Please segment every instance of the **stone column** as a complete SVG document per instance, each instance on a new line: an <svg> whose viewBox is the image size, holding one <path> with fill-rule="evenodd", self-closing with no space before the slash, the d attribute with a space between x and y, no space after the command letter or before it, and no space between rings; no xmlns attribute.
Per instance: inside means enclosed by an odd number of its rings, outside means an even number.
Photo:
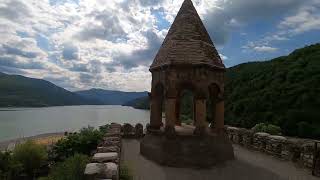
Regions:
<svg viewBox="0 0 320 180"><path fill-rule="evenodd" d="M203 134L205 132L206 126L206 99L196 99L195 102L195 114L196 120L195 124L196 128L195 130L195 134Z"/></svg>
<svg viewBox="0 0 320 180"><path fill-rule="evenodd" d="M181 126L180 115L180 99L176 99L176 104L175 109L176 107L176 120L175 125L180 126Z"/></svg>
<svg viewBox="0 0 320 180"><path fill-rule="evenodd" d="M149 95L150 99L150 127L153 129L160 129L162 122L162 108L161 97L155 97L151 95Z"/></svg>
<svg viewBox="0 0 320 180"><path fill-rule="evenodd" d="M219 132L224 129L224 101L222 100L223 101L218 101L215 106L215 112L214 125L214 129L215 129Z"/></svg>
<svg viewBox="0 0 320 180"><path fill-rule="evenodd" d="M167 96L165 103L165 114L166 120L165 125L165 129L167 132L168 133L174 133L174 127L177 121L176 118L176 98L169 97L169 99Z"/></svg>

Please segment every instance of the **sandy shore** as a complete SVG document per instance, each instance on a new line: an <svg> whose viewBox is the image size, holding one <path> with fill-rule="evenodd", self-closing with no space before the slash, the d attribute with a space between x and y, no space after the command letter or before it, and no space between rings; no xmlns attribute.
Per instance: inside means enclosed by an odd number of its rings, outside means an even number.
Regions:
<svg viewBox="0 0 320 180"><path fill-rule="evenodd" d="M15 146L15 144L24 142L28 140L32 140L36 142L37 143L47 145L51 143L55 142L60 139L64 137L64 132L59 132L61 133L49 133L41 134L33 136L21 138L14 139L0 142L0 149L1 151L5 150L9 148L10 149Z"/></svg>

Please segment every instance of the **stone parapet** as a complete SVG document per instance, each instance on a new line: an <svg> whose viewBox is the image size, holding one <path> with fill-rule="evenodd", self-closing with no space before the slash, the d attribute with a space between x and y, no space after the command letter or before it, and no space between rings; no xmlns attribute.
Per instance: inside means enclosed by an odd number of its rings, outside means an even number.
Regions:
<svg viewBox="0 0 320 180"><path fill-rule="evenodd" d="M241 128L234 127L226 127L226 131L230 140L234 143L245 147L249 149L260 151L284 160L292 161L308 169L318 168L320 172L320 167L315 166L314 163L320 161L320 157L318 155L315 159L314 154L316 153L320 154L318 148L316 151L314 144L315 144L315 140L296 138L280 136L274 136L267 133L260 132L256 133L250 130Z"/></svg>
<svg viewBox="0 0 320 180"><path fill-rule="evenodd" d="M130 124L126 124L122 125L115 123L111 123L110 125L106 125L107 129L106 128L107 133L105 134L101 143L99 143L97 148L95 152L96 152L91 159L91 162L86 166L84 174L88 180L99 180L103 179L118 180L119 178L119 173L121 162L120 164L121 148L122 147L121 140L123 138L137 138L137 139L141 138L145 135L143 125L138 123L134 127Z"/></svg>

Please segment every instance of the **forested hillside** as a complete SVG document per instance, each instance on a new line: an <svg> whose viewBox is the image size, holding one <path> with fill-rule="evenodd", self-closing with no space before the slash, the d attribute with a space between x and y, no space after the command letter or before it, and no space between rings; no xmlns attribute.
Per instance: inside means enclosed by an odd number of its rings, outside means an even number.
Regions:
<svg viewBox="0 0 320 180"><path fill-rule="evenodd" d="M251 128L259 123L265 123L280 126L284 135L315 138L320 138L320 44L316 44L294 51L290 55L277 58L269 61L259 62L252 62L243 64L227 69L225 89L226 106L225 108L226 124L240 127ZM136 104L142 104L148 107L148 98L140 99L145 102L136 102ZM190 105L185 105L184 109L188 109Z"/></svg>
<svg viewBox="0 0 320 180"><path fill-rule="evenodd" d="M0 72L0 107L33 107L50 106L73 105L78 105L89 104L94 103L81 97L76 94L66 90L51 83L47 81L38 79L28 78L23 76L17 75L8 75Z"/></svg>
<svg viewBox="0 0 320 180"><path fill-rule="evenodd" d="M316 44L295 51L288 56L281 57L265 62L257 62L242 64L228 69L226 76L226 120L227 124L249 128L258 123L263 122L277 125L281 127L284 134L289 135L305 137L320 137L320 48L320 44Z"/></svg>

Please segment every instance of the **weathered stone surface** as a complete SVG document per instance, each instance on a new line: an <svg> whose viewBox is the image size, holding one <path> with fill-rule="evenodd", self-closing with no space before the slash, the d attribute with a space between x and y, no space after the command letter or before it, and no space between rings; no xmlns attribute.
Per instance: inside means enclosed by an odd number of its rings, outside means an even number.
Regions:
<svg viewBox="0 0 320 180"><path fill-rule="evenodd" d="M101 174L103 165L99 163L89 163L91 164L87 164L85 170L84 174L87 175L91 176L95 176Z"/></svg>
<svg viewBox="0 0 320 180"><path fill-rule="evenodd" d="M118 154L119 153L114 152L110 152L108 153L98 153L94 154L93 159L92 157L93 162L100 162L98 163L107 162L113 162L117 161L119 157Z"/></svg>
<svg viewBox="0 0 320 180"><path fill-rule="evenodd" d="M130 124L127 123L122 126L123 130L123 137L127 138L130 137L134 137L134 127Z"/></svg>
<svg viewBox="0 0 320 180"><path fill-rule="evenodd" d="M86 165L85 171L84 173L87 178L88 179L92 180L103 179L108 179L117 180L119 171L118 170L118 165L114 163L110 162L108 163L91 163Z"/></svg>
<svg viewBox="0 0 320 180"><path fill-rule="evenodd" d="M143 129L143 125L139 123L137 125L136 123L135 130L135 136L138 138L143 137L144 133Z"/></svg>
<svg viewBox="0 0 320 180"><path fill-rule="evenodd" d="M107 178L114 179L118 179L118 165L114 163L110 162L109 163L105 163L106 168L104 168L104 177Z"/></svg>
<svg viewBox="0 0 320 180"><path fill-rule="evenodd" d="M160 164L169 166L178 167L208 167L224 162L228 160L233 160L234 158L233 148L227 137L223 136L189 136L175 136L175 138L168 138L164 135L147 134L141 142L140 147L140 151L143 156Z"/></svg>
<svg viewBox="0 0 320 180"><path fill-rule="evenodd" d="M102 153L115 152L120 153L120 148L117 146L111 146L107 147L97 147L97 153Z"/></svg>

